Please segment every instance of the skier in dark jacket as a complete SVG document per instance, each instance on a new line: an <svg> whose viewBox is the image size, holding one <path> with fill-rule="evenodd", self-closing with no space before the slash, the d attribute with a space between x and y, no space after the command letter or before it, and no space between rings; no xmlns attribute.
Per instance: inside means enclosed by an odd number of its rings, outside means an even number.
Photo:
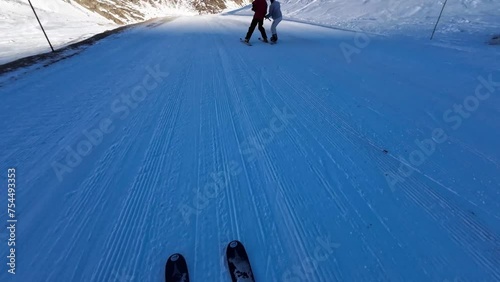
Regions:
<svg viewBox="0 0 500 282"><path fill-rule="evenodd" d="M264 26L263 28L264 18L267 12L267 4L266 0L255 0L252 4L252 9L255 13L250 26L248 30L248 32L245 38L245 42L248 43L254 31L256 26L258 25L258 28L261 33L263 41L268 43L266 32Z"/></svg>

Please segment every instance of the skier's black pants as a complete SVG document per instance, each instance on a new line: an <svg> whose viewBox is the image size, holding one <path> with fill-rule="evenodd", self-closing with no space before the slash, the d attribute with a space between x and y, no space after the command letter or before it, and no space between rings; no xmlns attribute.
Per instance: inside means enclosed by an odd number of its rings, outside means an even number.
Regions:
<svg viewBox="0 0 500 282"><path fill-rule="evenodd" d="M251 37L257 25L258 25L258 28L261 33L263 39L267 39L265 28L263 27L264 19L255 19L255 17L252 21L245 39L249 40Z"/></svg>

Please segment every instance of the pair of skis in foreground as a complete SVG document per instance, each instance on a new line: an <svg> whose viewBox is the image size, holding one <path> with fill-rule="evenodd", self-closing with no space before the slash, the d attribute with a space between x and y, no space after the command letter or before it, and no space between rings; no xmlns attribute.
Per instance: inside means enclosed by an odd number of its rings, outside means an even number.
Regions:
<svg viewBox="0 0 500 282"><path fill-rule="evenodd" d="M244 43L246 45L251 46L253 45L249 42L247 42L242 38L240 38L240 42ZM277 42L275 42L269 41L269 44L272 45L277 44ZM262 38L258 38L260 41L265 43L267 42L264 42Z"/></svg>
<svg viewBox="0 0 500 282"><path fill-rule="evenodd" d="M232 282L255 282L247 253L242 243L236 240L229 243L226 249L226 259ZM165 270L165 282L189 282L189 275L186 260L181 254L177 253L170 256L166 263Z"/></svg>

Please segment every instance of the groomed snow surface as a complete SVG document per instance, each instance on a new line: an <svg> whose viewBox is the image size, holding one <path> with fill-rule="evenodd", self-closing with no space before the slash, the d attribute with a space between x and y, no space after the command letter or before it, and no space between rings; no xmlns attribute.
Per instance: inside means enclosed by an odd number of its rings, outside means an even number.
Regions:
<svg viewBox="0 0 500 282"><path fill-rule="evenodd" d="M442 7L444 1L426 0L410 1L386 0L281 0L284 19L319 24L344 29L387 35L402 35L414 38L429 37ZM118 27L114 23L80 6L75 1L53 0L31 0L35 7L53 45L57 49L104 31ZM51 51L27 1L23 0L1 0L0 5L0 65L23 57ZM450 40L449 36L459 34L459 39L473 34L475 42L487 43L493 35L498 33L500 29L498 18L500 3L496 0L456 0L448 2L437 32L436 41ZM135 5L135 9L144 14L146 19L160 17L198 14L192 8L190 0L177 0L173 2L157 2L153 5L146 1ZM230 0L225 2L228 7L226 13L244 15L251 15L251 10L247 7L234 11L229 11L238 8L237 4ZM128 23L133 23L134 19L129 19ZM452 36L455 42L457 36Z"/></svg>
<svg viewBox="0 0 500 282"><path fill-rule="evenodd" d="M7 168L16 167L16 275L7 273L8 229L0 230L1 281L162 281L165 261L171 253L182 252L188 261L191 281L230 281L223 256L228 241L240 239L246 246L257 281L500 281L500 119L500 80L498 47L470 41L469 48L395 36L375 36L286 21L279 26L280 41L275 47L259 42L255 33L250 48L237 40L247 31L250 16L218 16L183 17L149 26L139 26L101 41L75 56L11 79L5 74L0 81L0 177L1 219L7 221Z"/></svg>

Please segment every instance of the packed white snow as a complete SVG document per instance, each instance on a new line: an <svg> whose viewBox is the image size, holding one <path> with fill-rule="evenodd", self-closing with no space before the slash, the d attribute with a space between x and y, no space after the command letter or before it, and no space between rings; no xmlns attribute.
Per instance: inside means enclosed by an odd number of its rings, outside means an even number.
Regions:
<svg viewBox="0 0 500 282"><path fill-rule="evenodd" d="M74 2L69 2L58 0L31 0L34 6L41 22L45 29L49 38L56 49L71 43L77 42L109 29L117 28L116 25L97 14L91 12L80 6ZM46 39L28 2L19 0L2 0L0 3L0 65L16 59L28 56L52 51Z"/></svg>
<svg viewBox="0 0 500 282"><path fill-rule="evenodd" d="M402 36L398 28L380 35L342 30L286 20L278 26L279 43L272 46L258 41L259 31L253 33L251 48L239 42L251 21L246 8L233 15L182 17L136 26L102 40L71 57L49 64L43 61L30 68L0 75L0 200L0 218L8 228L0 228L0 281L24 282L53 281L164 281L164 264L171 253L182 253L187 260L191 281L230 282L225 259L225 246L234 239L244 243L257 281L301 282L362 281L500 281L500 94L499 47L477 40L490 29L486 25L476 24L477 33L441 31L434 42L427 39L427 25L421 24L418 36Z"/></svg>
<svg viewBox="0 0 500 282"><path fill-rule="evenodd" d="M146 1L141 2L140 5L136 5L136 9L141 12L144 16L145 20L161 17L172 16L188 16L197 15L198 13L194 10L189 1L180 1L168 1L162 4L157 3L154 5ZM129 23L133 23L137 20L130 20ZM134 5L132 2L130 5Z"/></svg>
<svg viewBox="0 0 500 282"><path fill-rule="evenodd" d="M383 34L402 34L413 37L421 37L430 36L442 7L443 1L425 0L415 1L381 0L281 0L285 19L320 24L344 29ZM76 3L59 0L32 0L34 5L53 45L57 48L79 41L106 30L117 27L114 23L80 6ZM15 0L1 0L0 6L0 64L27 56L49 51L51 51L27 1ZM438 32L438 39L451 33L464 32L476 35L476 40L484 42L500 31L498 16L500 8L497 0L459 0L448 2ZM143 2L138 8L144 14L146 19L171 15L193 15L197 13L184 0L174 5L152 5ZM233 11L228 10L239 8L234 3L227 1L228 8L225 12L232 14L249 15L253 12L247 7ZM135 21L130 19L130 24Z"/></svg>
<svg viewBox="0 0 500 282"><path fill-rule="evenodd" d="M405 34L413 37L430 36L445 1L427 0L409 1L391 0L280 0L285 19L302 21L332 26L339 28L383 34ZM495 0L455 0L448 2L444 11L438 31L440 33L469 32L498 33L500 29L499 15L500 11L500 3ZM250 14L251 10L247 8L240 10L237 14Z"/></svg>

